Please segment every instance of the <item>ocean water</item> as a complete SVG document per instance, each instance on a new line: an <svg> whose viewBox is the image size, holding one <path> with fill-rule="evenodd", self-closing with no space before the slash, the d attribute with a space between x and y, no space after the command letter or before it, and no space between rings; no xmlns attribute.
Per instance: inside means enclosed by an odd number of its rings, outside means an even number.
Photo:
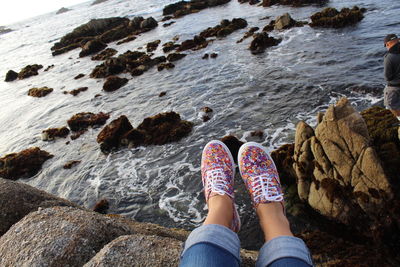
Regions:
<svg viewBox="0 0 400 267"><path fill-rule="evenodd" d="M111 204L110 212L125 215L140 221L156 222L163 225L191 229L203 222L205 211L200 174L200 157L203 146L210 140L233 134L243 141L258 141L272 150L285 143L294 142L295 126L301 119L315 125L317 112L324 110L343 96L348 97L357 110L361 110L373 105L382 105L382 94L371 89L383 87L383 37L389 33L396 33L400 24L397 16L400 10L400 3L395 0L372 1L331 0L326 6L338 8L357 6L368 8L364 19L356 25L340 29L314 29L307 26L270 34L283 39L280 44L259 55L252 55L248 49L252 37L237 45L246 30L239 30L225 38L216 40L203 50L187 52L188 56L177 62L175 69L159 72L155 68L138 77L132 77L128 74L119 75L131 79L127 85L112 93L101 92L104 79L92 79L87 76L98 63L78 56L79 49L54 57L49 48L64 35L90 19L117 16L152 16L158 20L162 19L162 7L175 1L158 0L145 1L110 0L102 4L91 6L89 2L72 7L72 11L58 15L54 12L8 26L15 31L0 36L0 53L2 61L0 71L0 156L36 145L56 156L45 163L41 172L24 182L90 208L101 198L107 198ZM66 144L67 138L45 143L40 138L41 131L48 128L64 126L72 115L79 112L111 112L110 122L124 113L135 128L145 117L172 110L180 113L182 118L196 123L191 135L176 143L131 149L126 148L108 155L102 154L95 139L100 129L91 129L78 139ZM159 39L164 43L179 35L181 41L191 38L206 28L217 25L222 19L245 18L251 27L257 26L262 28L277 16L288 11L295 20L309 20L310 15L320 10L325 6L310 6L297 8L280 6L266 8L239 3L233 0L228 4L183 17L165 29L161 24L155 29L140 36L134 41L122 45L108 44L121 53L143 47L146 43ZM7 83L3 82L8 69L18 71L27 64L56 65L49 71L24 80ZM42 86L54 87L54 92L43 98L27 97L28 88ZM209 105L214 111L212 119L205 123L199 118L200 108ZM245 221L255 219L248 202L242 201L239 206ZM61 92L86 86L90 89L75 97ZM61 167L69 160L81 160L80 164L66 171ZM249 132L263 129L266 135L261 139L251 137ZM219 53L216 59L202 60L203 53ZM79 73L88 74L77 81L72 79ZM167 91L166 97L158 97L160 91ZM155 55L163 54L160 45ZM361 92L352 88L363 87Z"/></svg>

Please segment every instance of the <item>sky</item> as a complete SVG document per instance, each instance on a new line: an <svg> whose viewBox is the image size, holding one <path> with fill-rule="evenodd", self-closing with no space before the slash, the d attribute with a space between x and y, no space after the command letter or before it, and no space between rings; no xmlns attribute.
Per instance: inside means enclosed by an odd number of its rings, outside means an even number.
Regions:
<svg viewBox="0 0 400 267"><path fill-rule="evenodd" d="M54 11L56 11L62 7L69 7L82 2L86 2L89 0L1 0L0 9L0 25L4 26L10 24L36 16Z"/></svg>

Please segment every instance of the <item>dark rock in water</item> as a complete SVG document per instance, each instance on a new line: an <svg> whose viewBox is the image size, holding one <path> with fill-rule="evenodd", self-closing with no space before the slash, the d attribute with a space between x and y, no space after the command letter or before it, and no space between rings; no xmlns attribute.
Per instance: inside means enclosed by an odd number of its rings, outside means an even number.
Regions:
<svg viewBox="0 0 400 267"><path fill-rule="evenodd" d="M103 128L97 137L97 141L100 145L101 150L105 153L110 151L115 148L119 148L122 139L124 135L128 132L133 129L133 128L128 119L124 114L117 119L114 120Z"/></svg>
<svg viewBox="0 0 400 267"><path fill-rule="evenodd" d="M18 77L18 73L12 70L9 70L6 75L5 82L8 82L16 80Z"/></svg>
<svg viewBox="0 0 400 267"><path fill-rule="evenodd" d="M94 1L93 1L91 5L94 5L106 2L107 1L109 0L96 0Z"/></svg>
<svg viewBox="0 0 400 267"><path fill-rule="evenodd" d="M90 75L91 78L105 78L105 77L121 73L125 70L126 66L126 62L122 59L120 57L118 58L113 58L113 57L108 59L103 63L95 67Z"/></svg>
<svg viewBox="0 0 400 267"><path fill-rule="evenodd" d="M281 39L276 39L272 37L268 36L269 35L265 32L263 32L254 35L254 38L250 45L249 49L250 49L252 54L258 54L264 52L266 48L278 45L281 41Z"/></svg>
<svg viewBox="0 0 400 267"><path fill-rule="evenodd" d="M99 52L103 50L107 47L107 45L101 41L97 39L93 39L95 40L88 41L83 47L82 50L79 54L79 57L83 57Z"/></svg>
<svg viewBox="0 0 400 267"><path fill-rule="evenodd" d="M171 69L175 67L176 66L172 63L168 62L169 63L162 63L158 65L158 68L157 66L158 71L161 71L165 69Z"/></svg>
<svg viewBox="0 0 400 267"><path fill-rule="evenodd" d="M244 3L248 2L250 5L254 5L259 3L261 1L259 0L238 0L239 3Z"/></svg>
<svg viewBox="0 0 400 267"><path fill-rule="evenodd" d="M167 60L171 62L179 60L185 57L186 55L187 54L176 53L172 53L167 56Z"/></svg>
<svg viewBox="0 0 400 267"><path fill-rule="evenodd" d="M163 27L168 27L175 23L175 21L170 21L172 22L165 23L164 22Z"/></svg>
<svg viewBox="0 0 400 267"><path fill-rule="evenodd" d="M249 29L240 40L237 41L237 43L241 43L242 42L246 39L254 35L255 32L259 30L259 27L253 27Z"/></svg>
<svg viewBox="0 0 400 267"><path fill-rule="evenodd" d="M290 15L289 13L286 13L282 15L277 17L276 19L271 21L268 25L263 28L263 31L270 32L268 31L277 30L282 30L289 29L295 27L301 27L307 24L309 22L303 22L294 20Z"/></svg>
<svg viewBox="0 0 400 267"><path fill-rule="evenodd" d="M18 266L22 262L27 266L82 266L92 258L108 243L120 236L125 235L129 235L134 233L128 226L119 222L115 219L90 211L76 208L64 207L53 207L33 212L26 216L20 221L10 228L11 229L0 238L0 255L2 255L0 262L0 266ZM22 250L17 247L24 242L25 242Z"/></svg>
<svg viewBox="0 0 400 267"><path fill-rule="evenodd" d="M69 133L71 131L66 127L63 127L59 128L50 128L42 131L42 140L45 141L49 141L53 140L57 137L65 138Z"/></svg>
<svg viewBox="0 0 400 267"><path fill-rule="evenodd" d="M284 5L295 6L299 6L315 4L323 4L329 1L327 0L263 0L262 5L262 6L267 7L277 4Z"/></svg>
<svg viewBox="0 0 400 267"><path fill-rule="evenodd" d="M200 109L202 112L209 113L213 112L212 108L205 106L207 107L204 107Z"/></svg>
<svg viewBox="0 0 400 267"><path fill-rule="evenodd" d="M222 20L220 24L214 27L210 27L200 33L200 36L205 38L214 37L224 37L232 33L237 30L247 27L247 21L241 18L235 18L231 20L233 21L226 20Z"/></svg>
<svg viewBox="0 0 400 267"><path fill-rule="evenodd" d="M207 53L205 53L202 58L203 59L208 59L209 58L209 54Z"/></svg>
<svg viewBox="0 0 400 267"><path fill-rule="evenodd" d="M53 91L53 88L43 87L41 88L33 88L29 89L28 94L29 96L36 97L43 97L49 94Z"/></svg>
<svg viewBox="0 0 400 267"><path fill-rule="evenodd" d="M140 24L140 28L143 29L152 29L158 26L158 24L156 20L152 17L150 17L148 18L143 20Z"/></svg>
<svg viewBox="0 0 400 267"><path fill-rule="evenodd" d="M85 76L85 74L81 74L83 73L79 74L73 78L76 80L79 79Z"/></svg>
<svg viewBox="0 0 400 267"><path fill-rule="evenodd" d="M83 113L78 113L74 115L67 121L69 128L73 131L77 132L83 130L87 130L88 127L92 127L99 126L103 125L108 120L109 116L109 115L102 112L96 114L89 112L81 112Z"/></svg>
<svg viewBox="0 0 400 267"><path fill-rule="evenodd" d="M45 70L44 71L46 72L53 68L54 68L54 64L47 66Z"/></svg>
<svg viewBox="0 0 400 267"><path fill-rule="evenodd" d="M131 71L131 75L134 76L139 76L143 74L145 70L142 68L136 68L132 70Z"/></svg>
<svg viewBox="0 0 400 267"><path fill-rule="evenodd" d="M27 178L31 177L35 175L39 172L41 168L43 163L54 156L45 151L41 150L37 147L33 147L22 151L18 153L12 153L0 158L0 176L6 179L15 180L22 178Z"/></svg>
<svg viewBox="0 0 400 267"><path fill-rule="evenodd" d="M352 9L348 8L342 8L340 12L334 8L327 8L323 10L312 15L311 18L312 21L310 25L312 27L337 28L341 28L346 26L355 24L362 20L364 17L363 13L365 12L365 9L361 9L355 5Z"/></svg>
<svg viewBox="0 0 400 267"><path fill-rule="evenodd" d="M204 37L196 35L193 39L186 40L180 44L180 45L177 49L178 52L187 50L191 49L192 50L197 50L202 49L208 46L209 41L207 41Z"/></svg>
<svg viewBox="0 0 400 267"><path fill-rule="evenodd" d="M209 107L204 107L199 110L201 111L199 115L203 121L204 122L206 122L210 120L212 115L213 110Z"/></svg>
<svg viewBox="0 0 400 267"><path fill-rule="evenodd" d="M88 87L81 87L76 89L69 91L71 92L66 92L74 96L76 96L80 93L88 90Z"/></svg>
<svg viewBox="0 0 400 267"><path fill-rule="evenodd" d="M14 31L11 29L7 28L3 26L0 26L0 35L8 33Z"/></svg>
<svg viewBox="0 0 400 267"><path fill-rule="evenodd" d="M25 216L41 208L46 208L56 206L68 206L77 207L76 205L69 201L62 199L26 184L0 178L0 203L3 203L0 206L0 237L5 234L10 227L19 221Z"/></svg>
<svg viewBox="0 0 400 267"><path fill-rule="evenodd" d="M128 81L129 80L125 78L121 78L117 76L109 76L103 86L103 90L107 92L115 91L125 85Z"/></svg>
<svg viewBox="0 0 400 267"><path fill-rule="evenodd" d="M152 52L156 50L161 41L162 40L156 40L152 42L151 42L146 45L147 52Z"/></svg>
<svg viewBox="0 0 400 267"><path fill-rule="evenodd" d="M91 57L91 60L97 60L102 61L106 60L110 58L116 54L117 54L117 50L116 50L112 48L108 48Z"/></svg>
<svg viewBox="0 0 400 267"><path fill-rule="evenodd" d="M159 97L162 97L166 95L167 94L164 90L163 92L160 92Z"/></svg>
<svg viewBox="0 0 400 267"><path fill-rule="evenodd" d="M176 18L182 17L186 15L198 12L203 9L210 7L218 6L230 2L230 0L212 0L202 1L197 0L193 0L189 1L181 1L165 6L163 10L163 16L172 15Z"/></svg>
<svg viewBox="0 0 400 267"><path fill-rule="evenodd" d="M177 48L181 46L178 44L173 43L175 42L168 42L163 44L163 49L164 53L166 53L173 50L177 49Z"/></svg>
<svg viewBox="0 0 400 267"><path fill-rule="evenodd" d="M107 212L109 208L109 203L107 199L102 199L98 202L97 202L93 209L94 212L97 212L101 214L107 214Z"/></svg>
<svg viewBox="0 0 400 267"><path fill-rule="evenodd" d="M232 135L230 135L223 137L221 140L229 149L233 157L236 164L237 164L238 153L240 148L244 143L236 138L236 137Z"/></svg>
<svg viewBox="0 0 400 267"><path fill-rule="evenodd" d="M210 58L217 58L218 56L218 54L216 53L211 53L210 56Z"/></svg>
<svg viewBox="0 0 400 267"><path fill-rule="evenodd" d="M87 131L87 129L83 129L85 130L76 131L70 136L71 140L75 140L77 139Z"/></svg>
<svg viewBox="0 0 400 267"><path fill-rule="evenodd" d="M249 134L254 137L255 136L261 138L264 136L264 131L262 130L255 130L257 131L253 131Z"/></svg>
<svg viewBox="0 0 400 267"><path fill-rule="evenodd" d="M70 11L72 9L65 8L63 7L59 9L56 13L57 15L60 14Z"/></svg>
<svg viewBox="0 0 400 267"><path fill-rule="evenodd" d="M130 42L136 39L137 39L137 37L133 35L128 35L126 38L118 42L117 41L117 45L120 45L124 43Z"/></svg>
<svg viewBox="0 0 400 267"><path fill-rule="evenodd" d="M38 70L44 67L42 65L35 64L31 65L28 65L19 71L18 78L20 79L24 79L33 76L38 75Z"/></svg>
<svg viewBox="0 0 400 267"><path fill-rule="evenodd" d="M161 113L155 116L144 119L142 123L138 127L133 129L126 116L122 116L105 127L99 134L97 138L97 141L100 145L101 150L105 153L107 153L113 149L118 148L122 145L126 145L128 144L133 147L144 145L161 145L172 142L178 141L189 134L192 129L194 123L182 120L181 119L178 113L172 112L165 113Z"/></svg>
<svg viewBox="0 0 400 267"><path fill-rule="evenodd" d="M65 164L64 163L63 169L70 169L74 166L80 163L82 161L73 160L71 161L70 161Z"/></svg>

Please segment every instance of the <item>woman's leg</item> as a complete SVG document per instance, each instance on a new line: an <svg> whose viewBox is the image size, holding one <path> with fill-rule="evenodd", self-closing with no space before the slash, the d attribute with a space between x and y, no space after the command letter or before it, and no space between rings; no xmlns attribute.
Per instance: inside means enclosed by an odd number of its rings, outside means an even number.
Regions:
<svg viewBox="0 0 400 267"><path fill-rule="evenodd" d="M307 248L302 240L293 236L289 223L285 215L283 201L283 195L277 170L271 157L263 146L254 142L250 142L245 144L240 148L238 161L240 173L249 192L255 209L259 218L261 227L264 233L265 243L260 251L256 266L260 267L273 266L271 267L290 266L312 266L311 257Z"/></svg>
<svg viewBox="0 0 400 267"><path fill-rule="evenodd" d="M235 267L240 265L240 244L239 239L236 233L240 227L240 221L234 204L233 195L234 164L232 156L226 146L219 141L210 141L203 150L201 171L205 197L208 208L208 213L204 224L191 233L185 243L185 247L181 258L180 267L215 267L230 266Z"/></svg>

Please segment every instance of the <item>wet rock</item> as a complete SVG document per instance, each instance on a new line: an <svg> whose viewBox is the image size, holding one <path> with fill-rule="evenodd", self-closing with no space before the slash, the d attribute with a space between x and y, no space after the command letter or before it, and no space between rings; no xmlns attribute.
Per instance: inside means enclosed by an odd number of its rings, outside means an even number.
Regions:
<svg viewBox="0 0 400 267"><path fill-rule="evenodd" d="M88 87L82 87L72 90L69 92L68 93L74 96L76 96L80 93L88 90Z"/></svg>
<svg viewBox="0 0 400 267"><path fill-rule="evenodd" d="M82 161L73 160L71 161L70 161L65 164L64 163L63 169L70 169L74 166L80 163Z"/></svg>
<svg viewBox="0 0 400 267"><path fill-rule="evenodd" d="M212 115L213 110L209 107L204 107L200 109L199 117L204 121L202 122L206 122L210 120Z"/></svg>
<svg viewBox="0 0 400 267"><path fill-rule="evenodd" d="M181 46L178 44L173 43L175 42L166 42L168 43L164 43L163 46L163 52L166 53L176 49Z"/></svg>
<svg viewBox="0 0 400 267"><path fill-rule="evenodd" d="M57 15L60 14L65 13L69 11L71 11L71 9L65 8L63 7L59 9L56 13Z"/></svg>
<svg viewBox="0 0 400 267"><path fill-rule="evenodd" d="M202 58L203 59L208 59L209 58L209 54L207 53L205 53Z"/></svg>
<svg viewBox="0 0 400 267"><path fill-rule="evenodd" d="M211 53L210 56L210 58L217 58L218 56L218 54L216 53Z"/></svg>
<svg viewBox="0 0 400 267"><path fill-rule="evenodd" d="M262 5L262 6L267 7L277 4L284 5L295 6L299 6L317 4L321 4L321 5L329 1L325 0L263 0Z"/></svg>
<svg viewBox="0 0 400 267"><path fill-rule="evenodd" d="M196 35L193 39L191 39L183 41L177 49L178 52L187 50L191 49L192 50L197 50L202 49L208 46L209 41L207 41L204 37Z"/></svg>
<svg viewBox="0 0 400 267"><path fill-rule="evenodd" d="M244 143L236 138L236 137L232 135L230 135L223 137L221 140L229 149L233 157L236 164L237 164L238 153L240 148Z"/></svg>
<svg viewBox="0 0 400 267"><path fill-rule="evenodd" d="M362 20L364 17L363 12L364 14L365 10L355 6L352 9L348 8L342 8L340 12L334 8L327 8L323 10L312 15L311 18L312 21L310 25L312 27L337 28L340 28L355 24Z"/></svg>
<svg viewBox="0 0 400 267"><path fill-rule="evenodd" d="M12 70L9 70L6 75L5 80L5 82L10 82L16 80L18 77L18 73Z"/></svg>
<svg viewBox="0 0 400 267"><path fill-rule="evenodd" d="M256 131L252 131L250 134L251 136L256 137L263 138L264 134L264 131L262 130L254 130Z"/></svg>
<svg viewBox="0 0 400 267"><path fill-rule="evenodd" d="M206 8L217 6L230 2L230 0L212 0L204 1L192 0L190 1L181 1L171 4L168 5L163 8L163 14L164 16L173 15L173 17L177 18L182 17L186 15L198 12Z"/></svg>
<svg viewBox="0 0 400 267"><path fill-rule="evenodd" d="M129 80L125 78L121 78L117 76L109 76L103 86L103 90L107 92L115 91L125 85L128 81Z"/></svg>
<svg viewBox="0 0 400 267"><path fill-rule="evenodd" d="M53 68L54 68L55 65L53 64L48 66L47 66L45 70L44 71L46 72Z"/></svg>
<svg viewBox="0 0 400 267"><path fill-rule="evenodd" d="M146 45L147 52L152 52L156 50L161 41L162 40L156 40L152 42L151 42Z"/></svg>
<svg viewBox="0 0 400 267"><path fill-rule="evenodd" d="M232 33L237 30L245 28L248 25L246 20L241 18L235 18L230 21L225 19L221 21L219 25L212 27L208 28L200 33L200 36L205 38L214 37L224 37Z"/></svg>
<svg viewBox="0 0 400 267"><path fill-rule="evenodd" d="M259 0L238 0L239 3L244 3L248 2L250 5L254 5L259 3L261 1Z"/></svg>
<svg viewBox="0 0 400 267"><path fill-rule="evenodd" d="M122 40L118 42L117 41L117 45L120 45L124 43L130 42L136 39L137 39L137 37L133 35L131 35Z"/></svg>
<svg viewBox="0 0 400 267"><path fill-rule="evenodd" d="M187 54L177 53L172 53L167 56L167 60L171 62L177 61L185 57L186 55Z"/></svg>
<svg viewBox="0 0 400 267"><path fill-rule="evenodd" d="M121 73L126 69L126 61L121 58L115 58L113 57L108 59L103 63L101 64L96 66L93 70L90 75L91 78L105 78L105 77Z"/></svg>
<svg viewBox="0 0 400 267"><path fill-rule="evenodd" d="M109 208L109 203L107 199L102 199L98 202L97 202L93 209L93 211L101 214L107 214L107 212Z"/></svg>
<svg viewBox="0 0 400 267"><path fill-rule="evenodd" d="M53 88L43 87L41 88L33 88L29 89L28 94L29 96L36 97L43 97L49 94L53 91Z"/></svg>
<svg viewBox="0 0 400 267"><path fill-rule="evenodd" d="M38 70L44 67L42 65L34 64L32 65L28 65L22 69L20 71L18 75L19 80L20 79L24 79L29 77L38 75Z"/></svg>
<svg viewBox="0 0 400 267"><path fill-rule="evenodd" d="M17 153L12 153L0 158L0 176L6 179L15 180L22 178L28 178L33 176L37 174L40 170L44 162L53 157L54 156L45 151L41 150L37 147L33 147L22 151Z"/></svg>
<svg viewBox="0 0 400 267"><path fill-rule="evenodd" d="M157 68L158 68L158 71L163 71L161 70L168 69L166 70L174 68L176 66L172 63L168 62L169 63L163 63L159 64Z"/></svg>
<svg viewBox="0 0 400 267"><path fill-rule="evenodd" d="M160 266L171 267L179 265L179 260L182 249L182 242L172 238L156 236L136 235L129 235L127 236L121 236L105 246L101 251L86 264L84 265L85 267L106 266ZM149 248L151 248L151 253L149 253Z"/></svg>
<svg viewBox="0 0 400 267"><path fill-rule="evenodd" d="M84 130L76 131L70 136L71 140L75 140L77 139L87 131L87 129Z"/></svg>
<svg viewBox="0 0 400 267"><path fill-rule="evenodd" d="M237 43L241 43L242 42L246 39L254 35L255 32L259 30L259 27L253 27L248 30L250 31L247 31L241 39L237 41Z"/></svg>
<svg viewBox="0 0 400 267"><path fill-rule="evenodd" d="M94 1L93 1L91 5L95 5L106 2L107 1L109 0L96 0Z"/></svg>
<svg viewBox="0 0 400 267"><path fill-rule="evenodd" d="M69 207L53 207L30 213L17 223L11 227L9 231L0 238L0 266L17 266L23 263L27 266L82 266L93 257L108 243L120 236L125 235L134 234L128 227L118 222L113 219L97 213ZM20 244L24 244L22 248Z"/></svg>
<svg viewBox="0 0 400 267"><path fill-rule="evenodd" d="M83 130L87 130L88 127L94 127L103 125L108 119L110 114L106 114L102 112L96 114L89 112L81 112L83 113L78 113L72 116L67 122L69 127L72 131L77 132Z"/></svg>
<svg viewBox="0 0 400 267"><path fill-rule="evenodd" d="M175 23L175 21L170 21L172 22L165 23L164 22L163 27L168 27Z"/></svg>
<svg viewBox="0 0 400 267"><path fill-rule="evenodd" d="M294 150L294 144L286 144L271 152L271 155L278 170L280 179L283 185L290 186L288 185L296 184L296 174L293 168L293 164L294 162L293 158Z"/></svg>
<svg viewBox="0 0 400 267"><path fill-rule="evenodd" d="M213 112L212 108L205 106L207 107L202 107L200 110L203 112L208 113L212 113Z"/></svg>
<svg viewBox="0 0 400 267"><path fill-rule="evenodd" d="M11 29L7 28L3 26L0 26L0 35L8 33L14 31Z"/></svg>
<svg viewBox="0 0 400 267"><path fill-rule="evenodd" d="M42 131L42 135L41 136L43 141L49 141L53 140L57 137L65 138L69 133L70 132L68 128L66 127L63 127L59 128L50 128Z"/></svg>
<svg viewBox="0 0 400 267"><path fill-rule="evenodd" d="M85 74L81 74L83 73L79 74L73 78L76 80L79 79L85 76Z"/></svg>
<svg viewBox="0 0 400 267"><path fill-rule="evenodd" d="M46 208L56 206L66 206L77 207L76 205L69 201L62 199L26 184L0 178L0 220L0 237L7 232L10 227L22 219L24 216L41 208Z"/></svg>
<svg viewBox="0 0 400 267"><path fill-rule="evenodd" d="M148 18L143 20L140 24L140 28L143 29L152 29L158 26L158 24L156 20L152 17L150 17Z"/></svg>
<svg viewBox="0 0 400 267"><path fill-rule="evenodd" d="M271 21L268 25L263 28L263 31L270 32L268 31L277 30L282 30L289 29L295 27L301 27L308 23L308 22L297 21L292 18L289 13L286 13L282 15L277 17L276 19Z"/></svg>
<svg viewBox="0 0 400 267"><path fill-rule="evenodd" d="M82 50L79 54L79 57L83 57L99 52L103 50L107 47L107 45L101 41L97 39L93 39L95 40L88 41L83 47Z"/></svg>
<svg viewBox="0 0 400 267"><path fill-rule="evenodd" d="M136 16L130 21L128 26L133 29L140 29L141 25L141 24L144 20L145 19L141 16Z"/></svg>
<svg viewBox="0 0 400 267"><path fill-rule="evenodd" d="M117 50L116 50L112 48L107 48L101 52L91 57L91 60L99 60L103 61L108 59L112 57L116 54L117 54Z"/></svg>
<svg viewBox="0 0 400 267"><path fill-rule="evenodd" d="M269 36L266 32L262 32L262 33L255 34L252 42L251 43L249 48L252 54L259 54L264 52L266 48L278 45L281 41L281 39L276 39L272 37Z"/></svg>
<svg viewBox="0 0 400 267"><path fill-rule="evenodd" d="M167 94L164 90L163 92L160 92L159 97L162 97L166 95Z"/></svg>
<svg viewBox="0 0 400 267"><path fill-rule="evenodd" d="M178 141L189 134L192 129L194 123L182 120L181 120L180 115L174 112L167 112L158 114L152 117L146 118L138 127L133 129L127 118L122 116L105 127L99 134L97 138L97 141L100 145L101 150L105 153L107 153L112 149L128 144L133 147L152 145L161 145L172 142Z"/></svg>

